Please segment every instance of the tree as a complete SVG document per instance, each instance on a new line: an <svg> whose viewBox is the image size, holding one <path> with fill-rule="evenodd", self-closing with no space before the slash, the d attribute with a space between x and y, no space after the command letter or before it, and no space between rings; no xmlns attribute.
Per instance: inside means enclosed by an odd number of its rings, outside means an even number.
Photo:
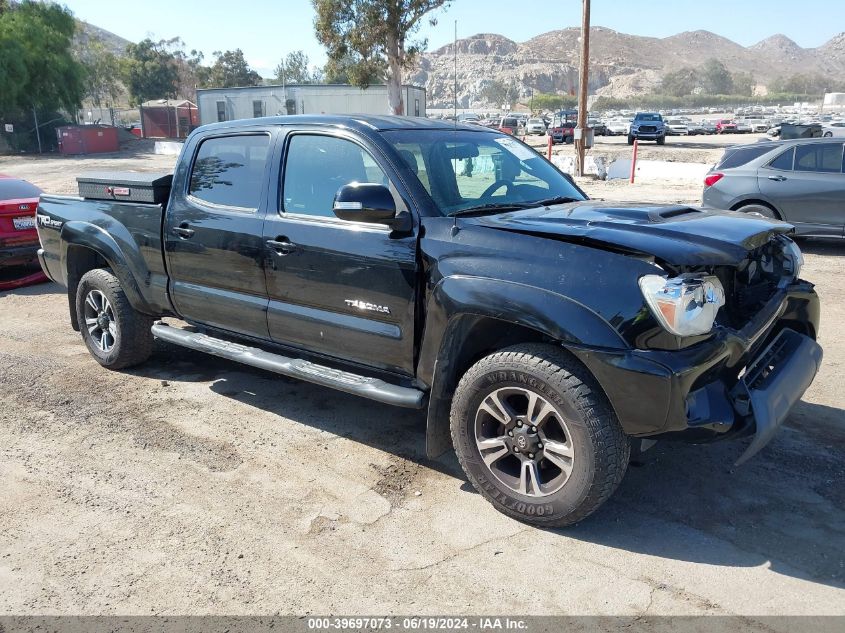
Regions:
<svg viewBox="0 0 845 633"><path fill-rule="evenodd" d="M80 104L83 92L84 69L74 58L72 52L72 41L76 28L73 16L68 10L54 3L24 0L19 3L6 2L0 5L0 106L5 110L28 110L34 107L41 110L55 110L63 108L71 112Z"/></svg>
<svg viewBox="0 0 845 633"><path fill-rule="evenodd" d="M740 72L732 74L732 94L747 96L753 96L756 83L753 77L750 73Z"/></svg>
<svg viewBox="0 0 845 633"><path fill-rule="evenodd" d="M485 101L498 107L504 104L512 105L519 97L520 93L519 88L513 83L506 83L500 80L493 80L486 83L479 92L479 96Z"/></svg>
<svg viewBox="0 0 845 633"><path fill-rule="evenodd" d="M578 97L570 95L549 94L535 93L532 99L533 110L558 110L564 108L572 108L576 106Z"/></svg>
<svg viewBox="0 0 845 633"><path fill-rule="evenodd" d="M169 41L165 40L154 42L148 38L137 44L130 43L126 49L127 55L122 64L122 73L124 77L124 82L130 94L130 102L135 105L154 99L167 98L172 98L176 96L179 76L177 63L175 57L168 49Z"/></svg>
<svg viewBox="0 0 845 633"><path fill-rule="evenodd" d="M318 83L322 78L322 73L316 69L313 73L309 69L309 58L301 49L288 54L275 69L276 81L284 84L288 83L303 84Z"/></svg>
<svg viewBox="0 0 845 633"><path fill-rule="evenodd" d="M351 77L355 74L357 63L353 55L349 53L338 59L333 59L329 58L323 70L325 77L325 83L332 84L348 84L352 83ZM383 84L386 73L386 65L380 60L375 60L369 72L370 77L367 85L379 84Z"/></svg>
<svg viewBox="0 0 845 633"><path fill-rule="evenodd" d="M709 59L705 63L701 71L702 88L706 94L733 94L733 82L731 74L721 62L715 59Z"/></svg>
<svg viewBox="0 0 845 633"><path fill-rule="evenodd" d="M93 105L99 108L105 103L113 105L121 94L120 71L119 60L106 46L100 38L91 38L85 47L78 50L77 56L79 61L85 69L85 97L89 99Z"/></svg>
<svg viewBox="0 0 845 633"><path fill-rule="evenodd" d="M698 71L689 67L684 67L676 71L666 74L661 81L661 93L677 97L681 97L689 95L700 85L701 81Z"/></svg>
<svg viewBox="0 0 845 633"><path fill-rule="evenodd" d="M352 84L364 87L371 85L387 67L388 102L392 113L400 115L405 112L401 88L403 70L411 68L415 58L425 45L425 40L413 42L408 39L417 32L422 18L433 10L448 4L450 0L312 0L316 12L315 27L317 38L326 48L330 60L341 60L348 57L354 62L348 68L348 77Z"/></svg>
<svg viewBox="0 0 845 633"><path fill-rule="evenodd" d="M242 50L238 48L233 51L214 51L215 63L210 67L208 82L209 87L233 87L261 85L263 81L260 75L249 67L244 57Z"/></svg>

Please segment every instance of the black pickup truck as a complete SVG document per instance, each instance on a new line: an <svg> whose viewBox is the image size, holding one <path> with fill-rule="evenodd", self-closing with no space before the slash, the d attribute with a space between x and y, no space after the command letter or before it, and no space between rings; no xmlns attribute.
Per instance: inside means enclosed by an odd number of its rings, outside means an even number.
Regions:
<svg viewBox="0 0 845 633"><path fill-rule="evenodd" d="M433 458L453 446L470 482L502 512L537 525L565 525L579 521L599 507L619 485L633 451L660 438L697 442L752 437L741 462L763 448L813 380L823 355L816 341L820 304L811 284L798 278L803 259L788 224L743 214L674 206L615 204L589 200L575 182L518 139L486 128L396 117L287 116L216 124L200 128L187 139L172 177L117 173L80 178L81 197L43 195L37 213L41 266L52 279L67 287L71 322L99 364L114 370L141 363L150 355L154 338L389 404L427 410L427 454ZM181 318L183 325L166 325L161 317Z"/></svg>

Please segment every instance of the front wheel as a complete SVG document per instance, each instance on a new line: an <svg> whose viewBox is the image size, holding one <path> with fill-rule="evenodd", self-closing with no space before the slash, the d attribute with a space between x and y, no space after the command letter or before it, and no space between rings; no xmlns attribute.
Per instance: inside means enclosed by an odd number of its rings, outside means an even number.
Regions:
<svg viewBox="0 0 845 633"><path fill-rule="evenodd" d="M633 145L635 140L633 136L632 135L628 135L627 140L628 145Z"/></svg>
<svg viewBox="0 0 845 633"><path fill-rule="evenodd" d="M656 139L656 143L659 145L664 145L666 139L664 135L663 137L659 137Z"/></svg>
<svg viewBox="0 0 845 633"><path fill-rule="evenodd" d="M129 302L118 280L110 270L96 269L88 272L81 278L76 295L76 312L83 340L92 356L103 366L110 369L121 369L142 363L151 355L153 344L151 329L154 319L135 310Z"/></svg>
<svg viewBox="0 0 845 633"><path fill-rule="evenodd" d="M460 463L473 486L500 511L519 520L546 527L574 524L594 512L617 488L626 470L630 452L630 444L604 394L586 369L564 351L551 345L527 344L511 347L482 359L469 369L458 384L451 410L451 430L453 442Z"/></svg>
<svg viewBox="0 0 845 633"><path fill-rule="evenodd" d="M832 132L828 131L823 134L823 137L827 138L831 138L833 136Z"/></svg>

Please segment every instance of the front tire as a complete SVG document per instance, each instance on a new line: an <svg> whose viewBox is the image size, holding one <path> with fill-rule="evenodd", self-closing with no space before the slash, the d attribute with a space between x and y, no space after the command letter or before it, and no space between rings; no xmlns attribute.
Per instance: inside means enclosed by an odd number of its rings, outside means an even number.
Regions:
<svg viewBox="0 0 845 633"><path fill-rule="evenodd" d="M155 319L135 310L129 302L118 280L110 270L96 269L88 272L81 278L76 295L76 312L83 340L92 356L104 367L115 370L139 364L147 360L152 353L153 341L151 329Z"/></svg>
<svg viewBox="0 0 845 633"><path fill-rule="evenodd" d="M627 140L627 144L629 145L633 145L635 140L633 136L632 135L628 135Z"/></svg>
<svg viewBox="0 0 845 633"><path fill-rule="evenodd" d="M666 140L665 136L661 136L663 137L659 137L656 139L656 143L659 145L664 145Z"/></svg>
<svg viewBox="0 0 845 633"><path fill-rule="evenodd" d="M451 412L451 433L458 459L472 485L501 512L516 519L539 526L556 527L574 524L591 514L609 498L624 477L630 454L630 444L603 392L588 371L575 359L559 348L542 344L525 344L511 347L484 358L471 367L462 378L455 392Z"/></svg>

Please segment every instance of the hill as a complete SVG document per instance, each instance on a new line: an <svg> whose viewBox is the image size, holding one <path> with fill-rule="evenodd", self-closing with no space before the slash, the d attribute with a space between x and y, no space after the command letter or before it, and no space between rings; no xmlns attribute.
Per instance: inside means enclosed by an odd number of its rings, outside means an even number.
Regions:
<svg viewBox="0 0 845 633"><path fill-rule="evenodd" d="M719 60L732 72L749 72L758 84L765 85L774 79L799 73L816 74L839 78L845 75L845 32L820 47L804 49L783 34L776 34L748 48L711 32L701 30L681 33L665 38L644 37L622 33L598 25L591 29L591 91L604 96L627 97L642 91L651 91L664 74L685 66L698 67L711 57ZM516 83L524 96L532 92L572 94L578 85L579 43L580 29L575 27L543 33L520 44L499 34L478 34L457 41L458 102L460 107L469 107L480 100L480 94L486 84L496 80ZM454 81L454 43L421 55L417 69L409 78L411 82L427 86L429 107L451 106Z"/></svg>

